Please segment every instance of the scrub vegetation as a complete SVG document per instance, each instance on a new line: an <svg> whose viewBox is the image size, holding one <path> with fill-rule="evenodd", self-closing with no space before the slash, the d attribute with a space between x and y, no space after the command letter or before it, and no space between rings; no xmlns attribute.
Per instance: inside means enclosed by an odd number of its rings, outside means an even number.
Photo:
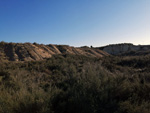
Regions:
<svg viewBox="0 0 150 113"><path fill-rule="evenodd" d="M49 59L46 59L42 61L27 61L29 62L21 61L16 62L8 61L1 61L0 64L0 113L149 113L150 111L150 56L111 56L100 58L91 57L76 55L69 55L65 54L63 55L56 55Z"/></svg>

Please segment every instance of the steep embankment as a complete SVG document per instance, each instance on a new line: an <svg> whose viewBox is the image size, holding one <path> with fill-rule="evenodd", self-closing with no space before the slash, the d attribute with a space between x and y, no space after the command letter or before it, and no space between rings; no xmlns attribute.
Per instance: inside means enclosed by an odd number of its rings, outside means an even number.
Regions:
<svg viewBox="0 0 150 113"><path fill-rule="evenodd" d="M27 61L38 60L42 60L48 58L49 58L53 55L58 54L70 54L81 55L97 57L108 56L109 54L99 49L95 48L87 48L89 47L78 48L65 45L53 45L51 44L47 45L39 44L33 43L35 44L29 43L7 43L1 42L0 45L0 60L18 61Z"/></svg>
<svg viewBox="0 0 150 113"><path fill-rule="evenodd" d="M125 44L115 44L102 47L99 48L99 49L104 51L110 54L115 55L134 55L132 56L137 55L145 55L150 54L150 45L135 45L128 43L130 44L127 43L123 43Z"/></svg>

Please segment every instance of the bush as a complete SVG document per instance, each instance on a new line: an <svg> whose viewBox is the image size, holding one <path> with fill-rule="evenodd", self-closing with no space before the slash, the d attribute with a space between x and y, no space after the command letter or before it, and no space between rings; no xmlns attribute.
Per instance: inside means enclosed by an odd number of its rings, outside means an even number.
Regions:
<svg viewBox="0 0 150 113"><path fill-rule="evenodd" d="M102 58L97 58L74 55L63 54L65 55L57 55L52 57L52 58L41 61L21 62L0 62L0 78L1 76L0 85L0 113L148 113L150 110L150 80L149 73L150 75L149 67L149 63L150 56L132 57L114 57L114 56Z"/></svg>

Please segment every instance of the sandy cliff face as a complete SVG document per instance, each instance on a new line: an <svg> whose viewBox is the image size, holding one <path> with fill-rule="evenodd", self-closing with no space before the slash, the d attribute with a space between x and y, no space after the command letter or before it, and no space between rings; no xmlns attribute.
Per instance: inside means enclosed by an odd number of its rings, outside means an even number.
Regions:
<svg viewBox="0 0 150 113"><path fill-rule="evenodd" d="M108 56L109 54L99 49L93 48L80 48L72 47L65 45L51 45L53 44L47 45L40 44L22 43L7 43L1 42L0 45L0 60L20 61L27 61L38 60L42 60L48 58L49 58L53 55L58 54L67 54L84 55L88 56L99 57Z"/></svg>
<svg viewBox="0 0 150 113"><path fill-rule="evenodd" d="M100 49L108 53L113 55L126 54L133 53L134 54L138 54L142 52L143 54L146 53L150 53L150 45L140 45L126 44L116 44L112 45L109 45L104 47L100 47Z"/></svg>

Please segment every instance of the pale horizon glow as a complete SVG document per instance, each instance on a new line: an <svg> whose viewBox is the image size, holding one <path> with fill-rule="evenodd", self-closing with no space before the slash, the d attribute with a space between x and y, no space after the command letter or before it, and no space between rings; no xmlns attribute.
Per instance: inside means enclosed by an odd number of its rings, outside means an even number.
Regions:
<svg viewBox="0 0 150 113"><path fill-rule="evenodd" d="M91 46L96 47L103 46L111 44L124 43L132 43L136 45L150 45L150 0L89 0L43 0L45 1L37 0L0 0L0 41L11 42L19 42L23 43L25 42L29 42L33 43L34 42L46 44L60 44L73 46L77 47L84 46Z"/></svg>

